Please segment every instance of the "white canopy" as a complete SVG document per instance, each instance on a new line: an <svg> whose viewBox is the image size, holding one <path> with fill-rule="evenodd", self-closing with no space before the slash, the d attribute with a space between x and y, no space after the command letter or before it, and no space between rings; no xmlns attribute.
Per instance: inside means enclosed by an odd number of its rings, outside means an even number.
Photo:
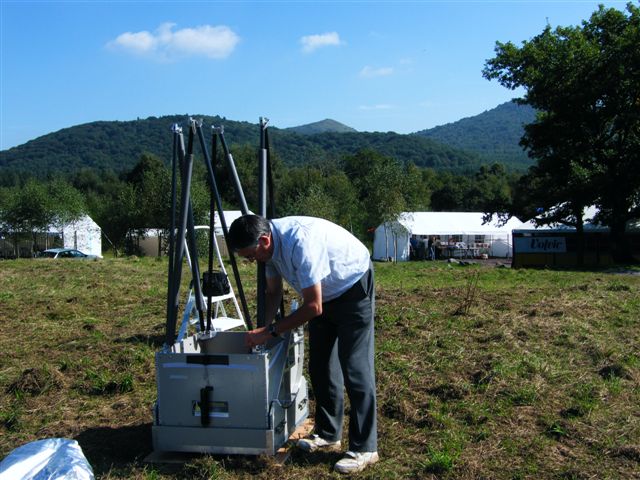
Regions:
<svg viewBox="0 0 640 480"><path fill-rule="evenodd" d="M398 221L409 233L416 235L475 235L510 234L514 228L520 228L524 225L518 218L512 217L504 226L498 226L498 221L494 217L493 221L487 224L483 224L483 218L484 214L481 212L404 212L400 214Z"/></svg>
<svg viewBox="0 0 640 480"><path fill-rule="evenodd" d="M497 219L484 225L482 212L403 212L399 216L397 221L384 223L376 228L374 237L373 258L377 260L391 258L404 261L409 259L409 242L411 235L448 237L453 236L463 237L464 242L475 243L475 236L481 235L485 236L485 242L490 244L489 251L491 256L509 256L511 249L511 233L514 228L522 228L527 226L514 216L504 225L500 226Z"/></svg>

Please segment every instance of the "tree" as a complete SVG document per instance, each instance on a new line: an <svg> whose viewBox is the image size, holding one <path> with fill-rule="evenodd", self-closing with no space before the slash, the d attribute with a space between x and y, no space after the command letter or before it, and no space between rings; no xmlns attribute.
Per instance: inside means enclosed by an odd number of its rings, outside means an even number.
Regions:
<svg viewBox="0 0 640 480"><path fill-rule="evenodd" d="M135 222L138 217L136 193L133 184L122 182L110 189L109 195L101 197L100 201L92 205L91 212L95 220L101 227L106 236L112 244L116 252L125 245L126 238L131 229L135 227Z"/></svg>
<svg viewBox="0 0 640 480"><path fill-rule="evenodd" d="M491 211L497 205L503 205L509 203L512 197L512 186L516 180L516 176L507 172L502 164L496 163L490 166L483 165L475 174L469 190L465 195L464 201L471 211Z"/></svg>
<svg viewBox="0 0 640 480"><path fill-rule="evenodd" d="M466 194L471 188L471 180L465 176L454 175L449 173L443 173L439 177L431 196L431 206L434 211L466 211L468 208L464 202Z"/></svg>
<svg viewBox="0 0 640 480"><path fill-rule="evenodd" d="M258 150L255 145L247 144L236 144L229 147L233 158L237 173L241 183L246 202L250 210L257 212L259 203L259 173ZM228 166L221 147L219 147L218 160L216 167L216 179L224 202L236 209L240 208L234 181L230 174ZM287 171L277 154L271 150L270 154L272 174L275 186L275 205L278 211L280 210L280 187L283 176Z"/></svg>
<svg viewBox="0 0 640 480"><path fill-rule="evenodd" d="M45 185L32 179L28 181L22 186L14 186L8 194L2 221L14 238L14 255L19 256L18 246L20 238L29 235L32 240L31 254L35 253L36 236L37 232L44 232L53 220L53 214Z"/></svg>
<svg viewBox="0 0 640 480"><path fill-rule="evenodd" d="M86 211L82 194L61 178L57 178L47 183L40 182L34 179L28 180L25 184L3 189L2 199L0 207L0 223L5 231L13 236L16 250L20 237L30 236L32 240L32 249L35 253L37 232L46 232L52 227L56 227L60 232L63 226L76 220ZM15 251L14 255L19 255L19 251Z"/></svg>
<svg viewBox="0 0 640 480"><path fill-rule="evenodd" d="M306 215L324 218L336 223L353 232L354 228L360 231L361 215L361 210L356 191L344 172L334 169L322 169L309 166L290 169L284 178L280 189L283 206L279 210L285 215Z"/></svg>
<svg viewBox="0 0 640 480"><path fill-rule="evenodd" d="M337 203L333 197L328 196L322 185L318 184L310 184L307 190L299 194L294 200L292 208L296 214L323 218L337 223L337 211L338 207Z"/></svg>
<svg viewBox="0 0 640 480"><path fill-rule="evenodd" d="M87 211L83 195L64 179L60 178L55 178L47 184L47 191L48 201L51 206L51 213L52 217L50 225L57 227L61 230L63 226L77 221Z"/></svg>
<svg viewBox="0 0 640 480"><path fill-rule="evenodd" d="M375 227L382 223L396 220L398 216L406 207L404 195L404 173L400 164L393 158L384 156L374 150L364 149L352 156L346 158L344 164L345 173L357 190L359 199L366 211L365 225L367 229Z"/></svg>
<svg viewBox="0 0 640 480"><path fill-rule="evenodd" d="M404 171L399 162L393 158L384 156L373 150L364 149L352 156L345 158L344 163L345 173L352 183L358 193L359 203L363 206L364 230L371 232L379 225L383 223L391 223L397 220L401 212L406 210ZM385 238L385 243L388 247L388 238ZM389 230L385 229L385 237ZM387 251L385 257L389 256Z"/></svg>
<svg viewBox="0 0 640 480"><path fill-rule="evenodd" d="M630 253L624 239L626 221L640 217L640 47L640 9L629 3L625 12L602 6L578 27L559 27L554 30L549 26L539 35L519 47L510 42L496 44L496 57L486 62L483 74L487 79L496 79L504 86L511 89L523 87L526 95L517 102L531 105L539 111L536 121L526 127L521 143L539 163L527 174L539 184L540 190L548 192L558 189L557 201L561 208L552 215L537 218L539 222L551 222L566 213L564 220L576 220L585 205L592 203L599 208L599 220L610 226L614 258L618 261L630 261Z"/></svg>
<svg viewBox="0 0 640 480"><path fill-rule="evenodd" d="M169 229L169 224L171 201L171 177L169 171L158 157L150 154L143 154L137 164L126 176L126 180L133 186L136 196L136 206L137 218L131 227L139 229L148 228L158 228Z"/></svg>
<svg viewBox="0 0 640 480"><path fill-rule="evenodd" d="M412 211L424 211L428 209L430 205L431 192L427 185L423 180L423 175L421 170L412 163L410 162L405 166L404 183L404 197L407 210Z"/></svg>

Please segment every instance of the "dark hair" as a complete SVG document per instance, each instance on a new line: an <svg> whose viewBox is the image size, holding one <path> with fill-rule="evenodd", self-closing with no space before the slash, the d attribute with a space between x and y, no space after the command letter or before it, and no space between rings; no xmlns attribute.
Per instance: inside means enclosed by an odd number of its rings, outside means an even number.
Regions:
<svg viewBox="0 0 640 480"><path fill-rule="evenodd" d="M243 215L235 220L230 227L228 233L229 246L235 251L257 244L259 237L263 235L269 235L271 231L270 225L268 220L262 217L255 215Z"/></svg>

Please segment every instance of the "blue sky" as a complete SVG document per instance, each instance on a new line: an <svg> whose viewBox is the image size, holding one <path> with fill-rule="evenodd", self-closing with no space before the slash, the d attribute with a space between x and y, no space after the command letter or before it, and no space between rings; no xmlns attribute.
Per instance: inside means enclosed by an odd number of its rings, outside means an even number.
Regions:
<svg viewBox="0 0 640 480"><path fill-rule="evenodd" d="M512 41L517 44L540 33L548 22L552 26L580 25L601 3L623 10L627 1L548 0L476 1L132 1L56 1L0 0L0 151L65 127L100 120L126 120L173 114L207 114L256 123L261 115L269 118L272 126L283 128L331 118L362 131L390 131L410 133L481 113L519 95L481 77L485 61L493 56L495 41Z"/></svg>

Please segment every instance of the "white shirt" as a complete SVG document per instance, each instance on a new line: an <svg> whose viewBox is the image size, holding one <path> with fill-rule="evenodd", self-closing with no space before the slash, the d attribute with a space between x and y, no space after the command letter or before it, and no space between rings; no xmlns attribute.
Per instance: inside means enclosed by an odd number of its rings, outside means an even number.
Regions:
<svg viewBox="0 0 640 480"><path fill-rule="evenodd" d="M326 220L312 217L295 216L271 220L271 230L274 247L272 258L266 263L266 275L270 277L281 276L300 294L303 289L321 282L323 303L335 299L354 285L370 267L370 257L368 249L346 229Z"/></svg>

